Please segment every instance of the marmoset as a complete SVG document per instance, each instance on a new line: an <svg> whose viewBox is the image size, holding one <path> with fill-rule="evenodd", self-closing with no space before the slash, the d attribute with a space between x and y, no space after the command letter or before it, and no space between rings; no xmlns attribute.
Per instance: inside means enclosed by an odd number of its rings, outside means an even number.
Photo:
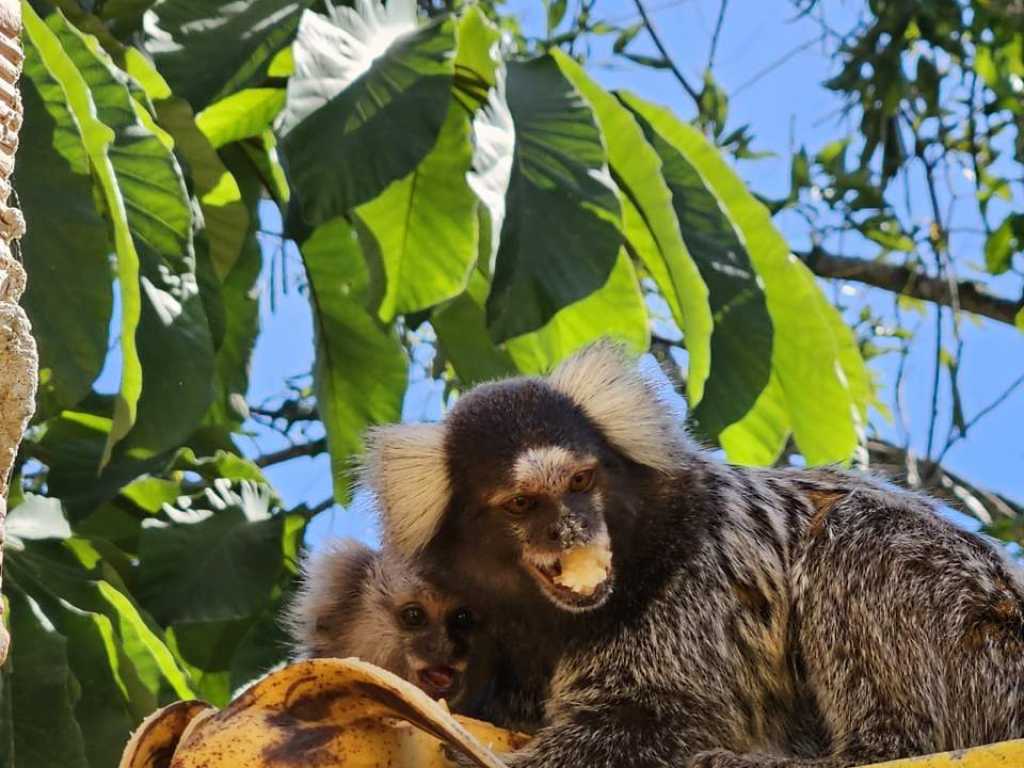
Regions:
<svg viewBox="0 0 1024 768"><path fill-rule="evenodd" d="M386 545L417 563L431 583L454 585L543 630L517 632L516 658L548 658L554 665L544 727L524 750L508 757L514 768L809 768L835 768L1024 737L1024 589L1019 571L992 545L942 519L930 500L858 474L823 470L762 470L724 465L692 442L664 397L664 385L613 344L600 343L570 358L546 378L518 378L482 385L462 395L439 424L386 426L371 432L361 481L377 497Z"/></svg>
<svg viewBox="0 0 1024 768"><path fill-rule="evenodd" d="M495 650L474 612L454 597L425 583L408 564L350 539L332 543L305 562L302 585L286 616L296 657L358 657L401 676L435 698L443 698L454 712L476 716L491 692L496 665Z"/></svg>

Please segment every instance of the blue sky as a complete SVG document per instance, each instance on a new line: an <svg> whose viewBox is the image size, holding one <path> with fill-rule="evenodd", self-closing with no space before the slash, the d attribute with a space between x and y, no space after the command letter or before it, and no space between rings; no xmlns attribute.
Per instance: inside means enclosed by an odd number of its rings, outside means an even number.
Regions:
<svg viewBox="0 0 1024 768"><path fill-rule="evenodd" d="M805 144L811 153L844 132L839 100L819 83L837 70L821 41L818 22L799 18L790 0L743 0L729 5L715 59L714 76L730 95L729 130L749 122L755 135L755 148L777 152L775 157L741 163L739 171L757 193L783 197L789 190L791 152ZM257 404L285 393L285 380L309 373L313 356L311 318L306 299L295 287L302 266L294 249L286 244L289 281L264 271L261 310L262 329L253 360L249 402ZM944 463L978 484L1024 500L1024 444L1019 434L1024 418L1024 388L950 451ZM968 419L1024 371L1024 334L995 322L966 320L961 327L966 351L963 362L962 395ZM691 83L699 85L719 7L719 0L648 0L648 7L669 49ZM693 115L693 106L671 74L612 61L609 42L593 47L589 69L606 87L630 89L646 99L669 105L684 119ZM910 314L907 320L922 327L906 368L905 401L911 444L922 453L926 439L934 356L934 318ZM325 455L314 459L302 458L268 468L267 473L287 505L317 503L331 495L329 462ZM325 535L352 535L372 540L374 527L366 514L336 508L321 515L311 526L308 539L313 544ZM853 284L835 289L853 314L865 303L888 313L892 297ZM431 382L413 382L406 405L406 418L416 418L425 409L438 408ZM543 30L545 11L539 0L516 0L507 7L518 12L527 31ZM288 442L264 429L256 429L253 437L239 441L249 456L281 448ZM632 2L615 0L598 4L604 17L625 25L637 18ZM832 26L845 29L860 3L825 0ZM894 355L873 362L889 401L896 363ZM794 217L783 215L776 221L795 248L803 247L803 228ZM274 232L281 224L270 205L263 207L263 229ZM850 255L873 256L872 251L844 242L839 248ZM895 424L883 428L884 436L902 443L903 433ZM268 252L282 247L278 238L262 238ZM981 256L981 244L967 244L958 250ZM640 36L635 51L654 53ZM939 411L950 411L944 387ZM968 275L972 266L967 258L958 268Z"/></svg>

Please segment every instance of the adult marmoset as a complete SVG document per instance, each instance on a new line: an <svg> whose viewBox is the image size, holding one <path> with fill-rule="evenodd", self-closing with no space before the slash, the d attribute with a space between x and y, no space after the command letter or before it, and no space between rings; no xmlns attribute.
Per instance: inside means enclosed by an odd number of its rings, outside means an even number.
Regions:
<svg viewBox="0 0 1024 768"><path fill-rule="evenodd" d="M491 693L496 662L494 645L485 634L477 616L451 593L440 591L424 582L409 564L352 540L333 542L305 562L302 585L285 618L297 657L357 657L395 673L436 698L444 698L453 712L477 716Z"/></svg>
<svg viewBox="0 0 1024 768"><path fill-rule="evenodd" d="M461 397L440 424L387 426L372 433L362 482L377 495L387 544L419 562L431 580L470 586L478 598L535 619L542 631L520 633L519 657L537 652L555 660L546 724L526 750L509 757L515 768L681 768L836 768L1024 736L1024 589L1020 575L993 545L944 521L927 499L857 474L822 470L761 470L724 465L693 444L665 401L663 385L615 347L603 342L574 356L546 378L518 378L479 386Z"/></svg>

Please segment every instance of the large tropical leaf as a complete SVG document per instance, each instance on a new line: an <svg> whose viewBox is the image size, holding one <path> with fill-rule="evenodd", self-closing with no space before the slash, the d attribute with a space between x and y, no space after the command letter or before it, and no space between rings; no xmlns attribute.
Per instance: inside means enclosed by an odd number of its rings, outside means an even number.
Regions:
<svg viewBox="0 0 1024 768"><path fill-rule="evenodd" d="M771 371L773 329L765 299L747 249L717 201L691 163L648 119L647 105L634 97L622 96L625 104L633 109L637 121L662 161L662 174L671 191L673 203L684 240L708 289L714 324L711 340L712 367L702 400L690 415L696 429L709 439L716 440L724 429L747 414L768 382Z"/></svg>
<svg viewBox="0 0 1024 768"><path fill-rule="evenodd" d="M735 234L731 238L718 241L744 250L764 288L765 301L774 331L771 361L773 373L777 377L797 444L809 463L825 463L849 459L857 444L858 415L863 404L856 401L843 365L849 366L858 380L865 379L861 361L848 354L848 339L836 335L835 309L826 301L809 270L791 254L787 244L772 224L768 211L758 202L700 132L678 120L668 111L626 94L624 101L641 117L649 132L655 132L686 163L707 195L712 195L719 217L724 217ZM729 363L717 357L713 348L712 382L721 365ZM690 229L683 223L683 237L690 237ZM713 297L715 290L709 281Z"/></svg>
<svg viewBox="0 0 1024 768"><path fill-rule="evenodd" d="M68 107L75 119L93 172L96 176L113 229L121 303L121 384L116 401L113 426L107 437L101 460L104 465L108 461L114 445L130 431L135 422L142 385L142 369L135 337L141 314L141 293L139 281L139 256L129 228L127 208L109 152L117 134L97 117L98 108L93 93L79 68L64 50L60 39L35 12L31 6L25 5L23 21L29 44L35 46L46 69L60 85L66 96ZM61 15L55 14L50 18L56 27L68 34L75 34Z"/></svg>
<svg viewBox="0 0 1024 768"><path fill-rule="evenodd" d="M71 537L57 501L29 496L9 516L12 535L5 565L5 593L20 609L14 625L13 645L19 648L8 679L14 696L14 727L17 764L86 764L98 768L115 764L130 730L156 705L193 694L191 687L166 646L126 594L120 576L99 554L110 549L102 543ZM31 762L33 756L56 758L58 762ZM56 729L41 728L39 722L49 723L52 716ZM46 707L49 713L40 722L38 707ZM16 696L21 688L31 689L32 695Z"/></svg>
<svg viewBox="0 0 1024 768"><path fill-rule="evenodd" d="M477 257L478 237L476 199L466 180L472 155L467 114L457 101L451 99L448 116L434 148L408 176L394 182L379 196L355 209L354 214L375 240L386 278L384 294L378 312L386 323L397 315L422 310L458 295L463 289Z"/></svg>
<svg viewBox="0 0 1024 768"><path fill-rule="evenodd" d="M518 372L535 374L547 372L563 359L585 345L606 336L623 341L636 352L646 351L649 341L646 308L630 258L622 251L606 284L586 298L561 310L540 330L514 338L499 346L494 345L487 331L485 320L487 281L479 271L474 271L467 292L433 314L432 319L443 352L463 383L468 385Z"/></svg>
<svg viewBox="0 0 1024 768"><path fill-rule="evenodd" d="M516 128L515 152L506 210L492 287L487 306L488 328L496 342L541 329L559 310L587 296L606 283L616 261L621 243L619 202L607 168L607 155L591 109L549 55L524 63L512 63L508 65L507 99Z"/></svg>
<svg viewBox="0 0 1024 768"><path fill-rule="evenodd" d="M284 515L257 515L259 504L243 505L231 497L229 507L210 512L208 518L192 523L178 522L145 528L140 539L140 563L137 592L141 602L161 624L222 621L248 618L260 613L280 580L284 568L282 544ZM243 485L243 494L258 494L257 486Z"/></svg>
<svg viewBox="0 0 1024 768"><path fill-rule="evenodd" d="M684 333L684 342L688 352L687 390L690 407L696 407L703 395L704 386L711 369L711 342L713 322L707 289L679 231L679 224L672 203L672 194L662 175L662 162L627 109L612 95L601 88L573 59L556 50L552 54L562 71L589 102L594 111L607 147L610 169L622 195L624 230L629 247L646 265L672 310L675 320Z"/></svg>
<svg viewBox="0 0 1024 768"><path fill-rule="evenodd" d="M172 139L155 124L145 92L119 68L95 42L55 15L49 19L62 46L92 94L97 118L115 132L108 152L139 261L138 283L141 288L141 309L136 336L143 383L136 422L129 433L125 433L122 451L134 451L136 455L153 455L178 444L196 425L209 405L212 393L213 345L197 279L193 241L193 219L182 171L172 151ZM116 411L105 457L121 435L123 420ZM119 275L123 294L130 276ZM189 359L189 370L184 370L179 361ZM174 401L177 407L168 410L165 403Z"/></svg>
<svg viewBox="0 0 1024 768"><path fill-rule="evenodd" d="M110 269L108 227L94 206L88 155L59 83L47 70L36 47L28 37L21 90L25 112L15 182L30 234L22 243L23 262L32 277L22 300L31 321L40 356L40 400L52 399L54 407L72 407L85 396L102 367L107 351L112 299L112 275ZM41 416L51 410L44 405ZM59 198L52 190L61 189Z"/></svg>
<svg viewBox="0 0 1024 768"><path fill-rule="evenodd" d="M447 114L453 73L454 25L451 20L439 20L417 29L414 2L401 0L383 8L377 0L362 0L356 8L332 8L328 17L309 12L304 15L294 47L295 72L289 80L287 101L280 128L284 136L283 148L292 185L298 195L306 221L315 226L379 195L390 183L408 175L434 146Z"/></svg>
<svg viewBox="0 0 1024 768"><path fill-rule="evenodd" d="M368 278L357 238L351 227L341 218L320 227L301 247L309 281L310 300L313 310L316 357L314 381L319 413L325 428L331 457L335 494L340 503L347 500L350 481L351 456L361 448L361 434L369 425L395 421L399 418L406 381L407 362L401 344L392 330L381 326L364 308Z"/></svg>
<svg viewBox="0 0 1024 768"><path fill-rule="evenodd" d="M233 0L159 0L145 16L146 46L175 94L188 100L197 112L217 99L249 85L264 73L273 56L292 41L304 9L313 4L311 0L255 0L248 2Z"/></svg>

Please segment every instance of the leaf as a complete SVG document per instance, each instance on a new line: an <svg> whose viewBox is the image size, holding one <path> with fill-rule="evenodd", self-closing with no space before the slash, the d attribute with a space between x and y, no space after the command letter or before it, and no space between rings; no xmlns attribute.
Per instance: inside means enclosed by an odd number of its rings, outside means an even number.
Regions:
<svg viewBox="0 0 1024 768"><path fill-rule="evenodd" d="M137 593L140 601L160 623L224 621L251 617L259 613L268 600L281 575L283 566L282 546L283 516L251 520L237 503L197 523L180 523L144 528L141 535Z"/></svg>
<svg viewBox="0 0 1024 768"><path fill-rule="evenodd" d="M502 233L493 282L487 306L488 326L493 339L501 341L542 328L560 309L584 298L606 283L617 258L622 239L620 234L621 210L607 167L607 157L596 122L585 100L563 76L553 58L546 56L523 63L508 64L507 98L516 129L516 147L507 201L508 211Z"/></svg>
<svg viewBox="0 0 1024 768"><path fill-rule="evenodd" d="M41 61L66 94L67 104L78 125L90 165L98 180L114 232L114 240L117 257L117 270L121 299L121 341L122 371L120 387L115 403L114 423L108 435L100 462L101 467L108 462L113 446L129 432L136 421L138 402L142 387L142 372L135 337L141 314L141 295L139 283L139 256L130 232L126 206L109 152L116 135L97 115L97 107L87 81L62 46L62 42L29 5L25 5L23 19L25 31L40 54ZM66 31L70 29L63 17L58 14L51 17L60 30Z"/></svg>
<svg viewBox="0 0 1024 768"><path fill-rule="evenodd" d="M269 127L284 105L286 91L279 88L251 88L236 92L210 105L196 116L197 126L209 140L212 146L216 149L230 143L259 135Z"/></svg>
<svg viewBox="0 0 1024 768"><path fill-rule="evenodd" d="M701 124L711 127L714 136L720 136L725 127L728 114L728 95L715 81L710 70L706 70L704 74L703 87L698 100Z"/></svg>
<svg viewBox="0 0 1024 768"><path fill-rule="evenodd" d="M598 86L573 59L555 50L553 55L561 70L592 106L607 148L611 171L623 198L623 217L626 239L633 251L649 269L684 334L689 363L687 379L688 402L692 409L700 402L711 367L711 340L713 323L706 285L682 238L673 205L672 194L662 175L662 162L627 109L613 96Z"/></svg>
<svg viewBox="0 0 1024 768"><path fill-rule="evenodd" d="M378 197L356 208L354 214L376 241L386 278L385 290L378 312L382 321L389 322L397 315L425 309L458 295L464 288L477 257L478 236L476 199L466 180L472 156L467 115L459 103L452 98L448 115L435 146L411 174L393 183Z"/></svg>
<svg viewBox="0 0 1024 768"><path fill-rule="evenodd" d="M479 270L474 270L471 275L466 292L437 310L431 315L431 324L437 334L440 351L451 364L463 385L468 387L480 382L506 377L517 372L515 364L508 352L494 343L487 332L484 308L489 287L486 279Z"/></svg>
<svg viewBox="0 0 1024 768"><path fill-rule="evenodd" d="M50 539L66 540L71 534L71 530L64 516L59 500L27 493L23 502L9 510L5 523L5 534L9 541L13 539L19 542L19 546L24 547L23 540Z"/></svg>
<svg viewBox="0 0 1024 768"><path fill-rule="evenodd" d="M89 736L83 742L90 765L114 765L117 761L131 728L155 707L172 699L191 697L193 691L165 645L143 619L135 606L113 583L121 580L90 543L80 538L63 541L30 541L23 551L12 552L6 564L14 588L32 597L35 612L60 636L67 639L67 665L73 677L76 726ZM24 642L29 638L15 638L15 642Z"/></svg>
<svg viewBox="0 0 1024 768"><path fill-rule="evenodd" d="M329 18L308 11L304 16L294 47L296 73L289 79L287 101L280 128L291 185L298 194L307 224L317 225L377 196L390 183L408 175L434 146L447 114L453 73L454 23L440 19L420 29L411 28L404 10L411 0L388 4L388 11L382 11L377 0L366 0L359 5L362 16L350 8L333 8Z"/></svg>
<svg viewBox="0 0 1024 768"><path fill-rule="evenodd" d="M1018 329L1024 330L1024 307L1017 312L1015 319L1015 324Z"/></svg>
<svg viewBox="0 0 1024 768"><path fill-rule="evenodd" d="M606 284L586 298L563 309L542 329L510 340L500 347L493 344L486 329L484 308L487 294L487 281L478 269L474 271L466 293L433 314L431 323L437 333L440 346L465 385L503 377L517 372L535 374L546 372L581 347L606 336L622 341L638 353L648 350L649 340L646 308L630 258L623 249Z"/></svg>
<svg viewBox="0 0 1024 768"><path fill-rule="evenodd" d="M9 703L13 717L13 751L17 757L17 763L11 762L6 765L57 766L72 768L91 768L86 757L83 735L75 719L74 709L78 699L78 685L69 669L68 642L27 595L10 583L10 574L5 572L4 593L8 600L12 640L9 659L3 668L3 700Z"/></svg>
<svg viewBox="0 0 1024 768"><path fill-rule="evenodd" d="M369 425L398 421L405 385L407 364L402 346L392 331L380 327L356 299L367 279L364 263L353 230L344 220L338 219L321 227L301 247L310 285L310 298L313 309L316 358L314 373L314 383L319 413L326 431L331 458L335 496L341 504L347 499L352 455L361 449L362 434Z"/></svg>
<svg viewBox="0 0 1024 768"><path fill-rule="evenodd" d="M259 222L258 204L263 194L261 180L253 170L243 151L237 145L222 149L221 155L232 176L240 181L241 202L246 208L247 228L239 256L219 286L219 294L224 313L224 333L216 352L216 371L214 399L203 423L223 426L231 430L238 430L248 413L245 397L249 388L249 371L251 358L260 326L259 317L259 282L262 263L262 250L254 235Z"/></svg>
<svg viewBox="0 0 1024 768"><path fill-rule="evenodd" d="M622 250L605 285L582 300L559 311L545 327L536 332L511 339L507 342L507 349L517 368L524 373L540 374L550 371L556 364L584 346L604 337L612 338L623 342L636 353L647 351L650 342L646 307L632 263L627 253Z"/></svg>
<svg viewBox="0 0 1024 768"><path fill-rule="evenodd" d="M31 235L22 240L22 256L29 278L22 302L29 317L38 347L42 387L39 396L51 391L56 407L73 407L88 393L106 358L112 303L112 277L108 255L110 248L107 225L95 208L88 156L60 83L48 72L31 37L26 37L24 72L20 87L24 106L24 120L17 157L15 183ZM53 189L61 189L59 199L53 195Z"/></svg>
<svg viewBox="0 0 1024 768"><path fill-rule="evenodd" d="M641 104L637 98L628 100L690 163L746 246L751 261L763 285L774 333L771 366L782 388L797 444L810 465L848 460L857 445L858 409L843 367L864 365L841 352L846 343L835 334L835 310L825 299L809 270L791 253L785 241L772 224L767 210L754 198L707 140L695 129L676 120L670 112Z"/></svg>
<svg viewBox="0 0 1024 768"><path fill-rule="evenodd" d="M209 258L218 281L224 281L240 257L242 250L254 237L249 207L243 202L237 179L230 173L205 135L200 131L190 106L183 99L172 99L157 102L157 112L161 125L173 136L177 149L187 164L193 184L194 191L200 202Z"/></svg>
<svg viewBox="0 0 1024 768"><path fill-rule="evenodd" d="M549 37L553 31L557 28L564 18L567 10L567 0L545 0L547 21L547 33Z"/></svg>
<svg viewBox="0 0 1024 768"><path fill-rule="evenodd" d="M989 273L995 275L1003 274L1010 268L1015 247L1015 240L1013 226L1015 216L1011 214L1007 216L997 228L987 236L985 247L985 258L986 268Z"/></svg>
<svg viewBox="0 0 1024 768"><path fill-rule="evenodd" d="M312 0L254 0L242 3L231 0L161 0L145 15L146 47L175 94L186 99L197 112L217 100L249 85L262 73L276 53L290 43L295 33L304 9L312 5Z"/></svg>
<svg viewBox="0 0 1024 768"><path fill-rule="evenodd" d="M471 170L467 175L467 182L481 204L478 210L480 222L479 227L480 260L487 275L493 274L507 211L506 198L511 177L515 143L515 128L507 102L505 85L506 77L504 67L495 71L495 85L488 93L486 104L475 114L472 126L474 145Z"/></svg>
<svg viewBox="0 0 1024 768"><path fill-rule="evenodd" d="M663 176L669 187L683 239L707 287L714 325L711 337L711 369L702 400L690 415L696 429L708 439L716 440L726 427L738 421L749 412L769 382L774 329L765 298L746 247L700 175L672 140L670 117L632 94L622 93L618 97L632 111L647 139L661 158ZM660 115L665 123L665 132L654 120Z"/></svg>
<svg viewBox="0 0 1024 768"><path fill-rule="evenodd" d="M643 21L638 21L623 30L616 39L613 45L613 52L617 54L622 54L639 32L645 28Z"/></svg>
<svg viewBox="0 0 1024 768"><path fill-rule="evenodd" d="M143 386L132 431L124 433L119 455L150 456L172 447L191 432L210 403L213 362L212 338L198 288L192 237L192 212L180 166L172 153L173 140L154 122L145 93L99 47L95 38L84 36L57 16L50 17L62 46L93 95L97 118L115 132L108 151L141 270L138 276L142 299L136 336ZM101 465L105 465L125 426L124 410L118 402ZM120 283L126 317L129 275L121 274ZM189 359L188 376L178 362ZM126 363L124 377L134 373Z"/></svg>

